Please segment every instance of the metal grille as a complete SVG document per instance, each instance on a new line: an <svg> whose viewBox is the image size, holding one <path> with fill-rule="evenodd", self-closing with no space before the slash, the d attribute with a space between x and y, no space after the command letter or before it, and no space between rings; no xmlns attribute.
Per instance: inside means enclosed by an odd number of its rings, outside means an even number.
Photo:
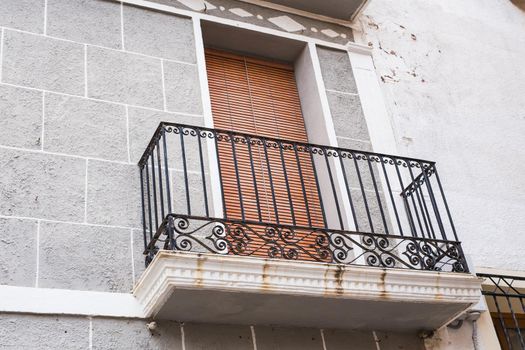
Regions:
<svg viewBox="0 0 525 350"><path fill-rule="evenodd" d="M478 274L479 277L485 278L482 292L486 299L494 324L499 340L503 350L525 350L525 277L517 277L500 275L484 274Z"/></svg>

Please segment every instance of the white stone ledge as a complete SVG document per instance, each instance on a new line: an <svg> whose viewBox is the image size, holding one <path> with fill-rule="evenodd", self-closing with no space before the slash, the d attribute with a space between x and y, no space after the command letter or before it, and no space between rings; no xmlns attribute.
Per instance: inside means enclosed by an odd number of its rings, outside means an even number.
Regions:
<svg viewBox="0 0 525 350"><path fill-rule="evenodd" d="M267 297L271 295L312 299L313 297L321 303L325 300L367 301L372 302L402 303L427 305L435 308L439 305L448 305L456 311L449 318L455 317L457 313L477 303L480 297L480 279L470 274L394 269L388 269L298 261L292 261L223 255L160 251L138 282L134 290L134 294L144 309L144 314L149 317L166 316L165 308L180 309L180 305L170 306L173 301L172 294L187 291L190 296L192 291L226 293L250 293L255 298L259 296ZM192 298L185 300L187 306L192 303ZM196 306L200 302L195 300ZM174 315L175 319L180 316Z"/></svg>
<svg viewBox="0 0 525 350"><path fill-rule="evenodd" d="M0 285L0 312L44 314L96 316L103 317L140 318L145 317L141 306L131 293L115 293L41 288L23 287Z"/></svg>

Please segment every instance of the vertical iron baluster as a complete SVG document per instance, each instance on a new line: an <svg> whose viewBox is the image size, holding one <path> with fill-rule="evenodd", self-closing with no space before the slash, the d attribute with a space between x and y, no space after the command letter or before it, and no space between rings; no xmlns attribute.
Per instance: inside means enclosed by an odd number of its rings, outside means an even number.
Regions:
<svg viewBox="0 0 525 350"><path fill-rule="evenodd" d="M150 157L146 158L145 166L146 174L147 193L148 203L148 207L149 225L149 229L150 241L152 240L153 234L153 221L152 216L151 199L150 186L149 171L148 166L149 168L149 158Z"/></svg>
<svg viewBox="0 0 525 350"><path fill-rule="evenodd" d="M148 245L146 229L146 219L145 206L145 202L144 193L145 195L144 188L144 181L143 170L144 170L143 166L140 166L140 171L141 191L141 196L142 214L143 230L144 246L144 250L146 250Z"/></svg>
<svg viewBox="0 0 525 350"><path fill-rule="evenodd" d="M516 320L516 315L512 307L512 305L509 297L505 292L505 297L514 322L515 328L518 334L518 338L520 339L521 348L524 349L525 349L525 341L522 335L520 328L520 326L517 319Z"/></svg>
<svg viewBox="0 0 525 350"><path fill-rule="evenodd" d="M297 144L294 143L293 145L296 161L297 163L298 173L300 180L301 185L305 204L305 208L309 227L313 226L312 225L309 207L307 195L304 181L302 171L301 164L297 148Z"/></svg>
<svg viewBox="0 0 525 350"><path fill-rule="evenodd" d="M423 163L421 161L420 164L425 182L427 186L427 188L431 202L436 218L441 235L441 239L446 239L445 236L445 232L441 217L433 191L430 180ZM435 170L435 164L428 168L430 175L433 167Z"/></svg>
<svg viewBox="0 0 525 350"><path fill-rule="evenodd" d="M398 159L396 158L392 158L394 162L396 172L401 190L400 194L403 199L403 201L407 215L412 236L417 238L417 233L414 221L409 205L407 197L404 192L404 186L399 168Z"/></svg>
<svg viewBox="0 0 525 350"><path fill-rule="evenodd" d="M318 178L317 170L313 156L314 151L313 148L315 146L308 146L308 151L310 154L310 158L313 170L316 187L318 195L319 201L320 206L323 220L324 228L328 228L327 223L326 215L322 197L322 195Z"/></svg>
<svg viewBox="0 0 525 350"><path fill-rule="evenodd" d="M155 168L154 155L154 151L153 149L150 155L150 156L152 168L152 181L153 199L155 218L155 233L159 227L158 209L157 198L157 193L155 175Z"/></svg>
<svg viewBox="0 0 525 350"><path fill-rule="evenodd" d="M163 187L162 172L162 164L160 154L160 149L159 138L157 138L155 143L157 158L158 169L159 185L159 193L160 201L161 213L161 217L164 221L165 216L164 201Z"/></svg>
<svg viewBox="0 0 525 350"><path fill-rule="evenodd" d="M362 196L363 196L363 201L365 208L368 220L371 233L374 233L374 228L372 220L369 209L365 191L362 180L360 172L358 163L354 152L350 151L351 154L354 161L354 164L358 178Z"/></svg>
<svg viewBox="0 0 525 350"><path fill-rule="evenodd" d="M324 157L327 168L328 173L331 187L334 198L336 209L341 230L344 230L344 225L340 208L339 202L335 185L331 168L330 163L328 159L328 151L327 149L323 147L322 150L324 154ZM334 151L332 150L332 152L336 152Z"/></svg>
<svg viewBox="0 0 525 350"><path fill-rule="evenodd" d="M437 168L434 168L434 170L436 178L445 207L450 223L454 236L455 240L457 241L459 240L456 231L451 215L447 201L444 194L443 188L440 181L438 173ZM446 236L445 239L447 239Z"/></svg>
<svg viewBox="0 0 525 350"><path fill-rule="evenodd" d="M499 304L497 300L497 296L493 295L493 299L496 307L499 318L500 323L504 333L506 339L509 346L509 350L512 350L512 346L508 332L502 316L501 310L499 306Z"/></svg>
<svg viewBox="0 0 525 350"><path fill-rule="evenodd" d="M209 212L208 197L207 192L206 179L204 167L203 153L202 150L201 129L197 128L194 130L196 130L198 142L199 156L200 162L201 178L203 187L203 191L205 210L206 217L209 217ZM204 133L206 134L205 130Z"/></svg>
<svg viewBox="0 0 525 350"><path fill-rule="evenodd" d="M262 222L262 217L260 203L257 184L256 175L254 167L253 157L251 145L251 139L248 135L247 138L247 142L249 157L250 163L253 182L255 196L256 198L256 203L258 216L258 220Z"/></svg>
<svg viewBox="0 0 525 350"><path fill-rule="evenodd" d="M165 174L166 182L167 199L168 209L168 214L172 214L172 203L170 187L169 167L168 163L167 146L166 138L166 134L164 126L162 128L162 135L164 151Z"/></svg>
<svg viewBox="0 0 525 350"><path fill-rule="evenodd" d="M351 210L356 231L359 231L359 227L356 215L350 188L347 177L346 170L345 168L341 151L338 153L340 154L339 159L343 174L343 177L345 184L346 191L349 198L350 206L351 206Z"/></svg>
<svg viewBox="0 0 525 350"><path fill-rule="evenodd" d="M242 191L239 173L237 160L236 153L235 141L234 139L235 137L233 133L229 133L230 141L232 149L232 155L234 164L234 168L236 177L238 196L240 205L242 222L243 221L245 221L245 213L244 209Z"/></svg>
<svg viewBox="0 0 525 350"><path fill-rule="evenodd" d="M421 211L421 215L423 219L423 222L425 226L428 238L432 238L433 233L433 229L428 212L424 198L422 194L421 188L419 184L419 180L414 177L410 160L408 168L410 176L412 180L412 184L414 185L414 190L413 194L415 193L419 207ZM426 221L428 216L428 222ZM423 236L424 238L424 233ZM435 234L434 237L435 239Z"/></svg>
<svg viewBox="0 0 525 350"><path fill-rule="evenodd" d="M190 193L187 166L185 149L184 134L184 127L180 126L178 128L180 133L181 151L182 158L183 162L183 169L185 185L186 198L187 210L187 214L191 216L191 204Z"/></svg>
<svg viewBox="0 0 525 350"><path fill-rule="evenodd" d="M388 175L385 167L384 158L381 156L379 156L386 182L389 195L391 200L395 215L399 230L400 230L400 235L404 237L402 226L399 217L396 204L395 203Z"/></svg>
<svg viewBox="0 0 525 350"><path fill-rule="evenodd" d="M388 226L386 220L380 197L378 190L376 181L370 159L370 155L366 155L366 158L371 177L379 208L385 231L386 234L389 234Z"/></svg>
<svg viewBox="0 0 525 350"><path fill-rule="evenodd" d="M215 130L213 130L212 133L214 141L216 154L216 158L219 172L219 177L221 192L221 197L223 209L223 215L224 219L228 219L225 197L223 181L222 174L222 170L220 164L220 155L218 143L218 138L219 136Z"/></svg>
<svg viewBox="0 0 525 350"><path fill-rule="evenodd" d="M292 200L290 187L289 184L288 179L285 162L283 152L283 147L284 147L281 141L278 141L279 150L280 154L282 168L286 186L289 203L290 210L292 218L292 224L296 226L296 222L294 212L293 204Z"/></svg>
<svg viewBox="0 0 525 350"><path fill-rule="evenodd" d="M412 201L412 202L414 209L415 215L420 229L421 235L424 239L425 236L422 224L419 215L416 204L415 202L413 193L410 193L410 189L408 187L405 195L407 199L407 203L408 201L409 196ZM410 161L405 159L403 159L403 160L407 166L408 169L410 169ZM409 202L408 204L409 209L410 207Z"/></svg>
<svg viewBox="0 0 525 350"><path fill-rule="evenodd" d="M277 207L275 192L272 176L271 168L268 155L268 151L267 148L271 146L270 145L267 141L266 139L262 138L263 145L264 149L266 163L269 177L270 187L271 190L274 209L275 219L276 217L276 223L279 224L278 208Z"/></svg>

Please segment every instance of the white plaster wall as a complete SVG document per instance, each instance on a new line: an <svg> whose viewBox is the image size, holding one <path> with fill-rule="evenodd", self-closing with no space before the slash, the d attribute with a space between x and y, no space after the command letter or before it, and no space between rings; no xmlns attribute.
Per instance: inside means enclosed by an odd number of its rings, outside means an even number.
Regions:
<svg viewBox="0 0 525 350"><path fill-rule="evenodd" d="M471 255L475 265L520 270L525 269L525 262L523 258L525 219L525 89L525 13L507 0L403 0L373 0L359 19L363 32L356 33L357 41L373 46L373 56L389 113L397 149L391 151L404 155L436 160L457 229L467 254Z"/></svg>

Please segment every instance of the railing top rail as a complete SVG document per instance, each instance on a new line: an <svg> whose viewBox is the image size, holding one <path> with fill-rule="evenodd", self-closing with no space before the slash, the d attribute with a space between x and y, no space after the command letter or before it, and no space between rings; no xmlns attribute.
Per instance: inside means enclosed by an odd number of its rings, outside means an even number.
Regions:
<svg viewBox="0 0 525 350"><path fill-rule="evenodd" d="M314 147L322 149L328 149L332 150L352 153L356 153L373 156L384 157L406 161L414 162L422 164L426 164L431 167L435 165L435 162L416 158L395 155L389 154L342 148L328 145L323 145L312 143L307 143L295 141L287 139L282 139L257 135L250 134L215 128L211 128L199 126L178 123L166 122L160 122L138 163L139 167L143 167L151 150L154 146L157 138L161 131L163 126L167 126L179 128L185 128L215 133L221 133L238 136L252 138L263 139L266 141L291 144L308 147Z"/></svg>

